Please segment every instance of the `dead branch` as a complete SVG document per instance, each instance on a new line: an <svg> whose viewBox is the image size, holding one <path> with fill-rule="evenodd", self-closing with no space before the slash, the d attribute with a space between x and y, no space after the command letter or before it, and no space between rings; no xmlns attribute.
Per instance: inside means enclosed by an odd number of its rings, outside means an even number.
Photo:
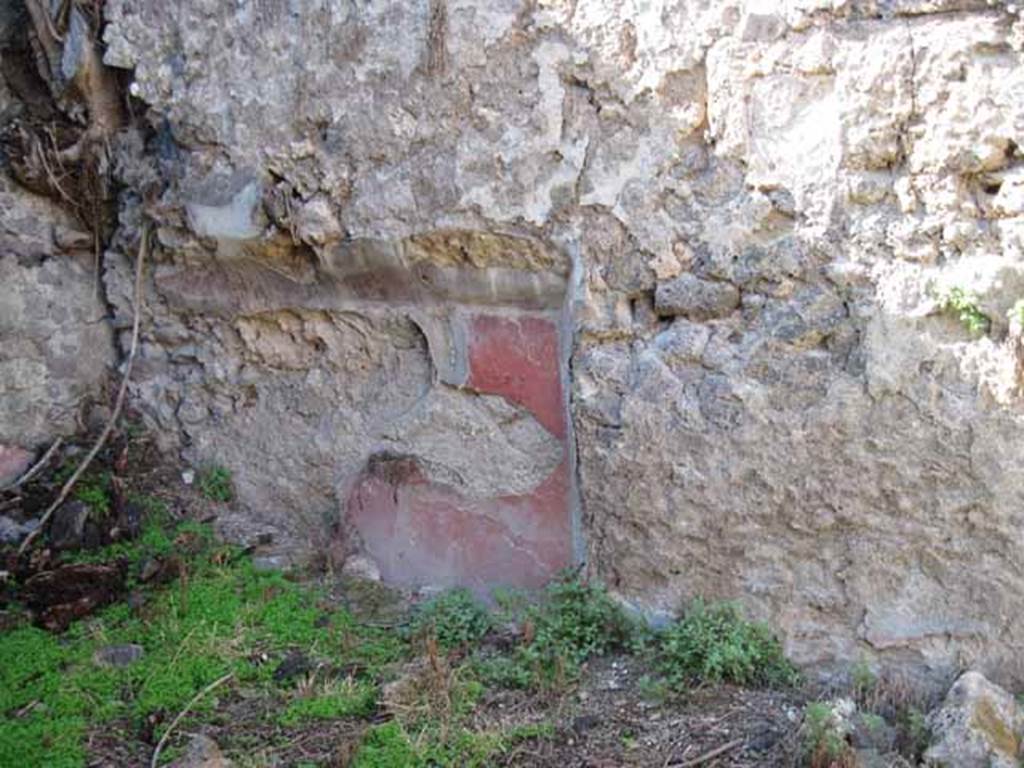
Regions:
<svg viewBox="0 0 1024 768"><path fill-rule="evenodd" d="M143 294L142 290L144 265L148 247L149 231L148 225L142 231L136 263L134 294L134 315L131 342L123 376L111 416L96 442L75 471L65 483L54 502L50 505L40 520L39 526L29 533L20 546L18 551L19 557L25 551L33 539L45 526L55 511L66 499L77 481L101 449L113 431L123 406L132 369L137 350L142 311Z"/></svg>
<svg viewBox="0 0 1024 768"><path fill-rule="evenodd" d="M180 721L202 697L235 676L232 672L223 676L207 686L194 696L185 707L174 719L165 731L158 743L151 758L150 768L155 768L158 764L160 754L172 731Z"/></svg>
<svg viewBox="0 0 1024 768"><path fill-rule="evenodd" d="M744 744L746 739L738 738L709 751L692 759L682 762L674 762L667 764L673 768L693 768L709 761Z"/></svg>

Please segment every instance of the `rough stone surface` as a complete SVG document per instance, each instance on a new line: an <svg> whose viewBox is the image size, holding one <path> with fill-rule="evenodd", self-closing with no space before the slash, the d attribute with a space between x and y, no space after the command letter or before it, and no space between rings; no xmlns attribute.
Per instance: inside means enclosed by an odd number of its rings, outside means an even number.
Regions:
<svg viewBox="0 0 1024 768"><path fill-rule="evenodd" d="M235 764L224 756L219 746L211 737L200 733L192 737L183 756L171 764L171 768L230 768Z"/></svg>
<svg viewBox="0 0 1024 768"><path fill-rule="evenodd" d="M63 503L55 512L50 522L49 536L51 544L57 549L75 549L82 544L85 526L90 514L90 507L82 501L74 500Z"/></svg>
<svg viewBox="0 0 1024 768"><path fill-rule="evenodd" d="M143 214L157 224L134 399L171 449L231 468L249 525L276 530L283 545L313 547L354 521L343 547L397 542L375 558L384 578L457 578L492 561L507 565L472 577L485 582L523 567L533 581L578 545L594 573L640 610L666 614L694 596L742 599L752 614L778 626L794 659L825 668L867 656L882 665L913 665L938 681L966 661L1009 680L1022 679L1024 499L1021 326L1010 310L1024 295L1024 66L1024 30L1017 7L979 0L705 1L388 0L380 3L147 3L107 0L106 62L131 71L131 89L153 130L120 141L121 227L104 258L106 290L122 334L131 317L131 259ZM952 287L968 292L991 321L987 334L971 334L941 304ZM25 446L37 424L23 414L2 443ZM517 345L536 336L546 343L517 358ZM486 557L482 542L499 543L503 559Z"/></svg>
<svg viewBox="0 0 1024 768"><path fill-rule="evenodd" d="M98 649L94 654L94 662L102 666L125 667L141 659L145 652L142 646L136 644L107 645Z"/></svg>
<svg viewBox="0 0 1024 768"><path fill-rule="evenodd" d="M0 515L0 543L5 544L19 544L23 538L30 533L33 527L17 521L5 515Z"/></svg>
<svg viewBox="0 0 1024 768"><path fill-rule="evenodd" d="M56 436L70 434L80 427L84 407L97 396L114 360L111 329L104 320L106 309L98 294L98 285L90 254L64 252L54 241L58 230L69 231L75 226L67 213L49 201L17 187L0 173L0 283L4 287L0 295L0 447L0 475L5 474L8 455L32 451L52 441Z"/></svg>
<svg viewBox="0 0 1024 768"><path fill-rule="evenodd" d="M946 673L959 655L1011 671L1024 641L1013 625L1024 593L1015 565L1021 540L1021 422L1017 358L1005 314L1021 293L1021 211L1013 205L1021 125L1020 21L1004 7L971 2L847 4L715 2L447 3L383 3L366 7L302 4L292 13L271 4L227 9L189 1L170 7L108 2L107 62L133 68L137 92L170 127L181 178L164 196L186 212L207 178L259 179L263 206L252 203L249 246L225 249L188 231L188 217L167 217L160 233L167 264L154 282L167 310L153 321L146 357L153 371L136 394L196 459L225 459L239 475L242 497L260 515L286 520L333 507L338 488L367 465L359 449L385 447L371 426L417 407L434 376L459 387L469 379L462 323L378 319L359 311L371 359L359 356L355 335L344 330L345 377L315 360L310 304L322 304L317 274L360 275L350 293L400 304L421 295L386 263L416 264L406 243L423 243L441 279L454 254L494 251L483 246L450 248L440 231L512 232L549 243L578 260L571 306L571 382L583 536L592 569L625 598L650 611L671 611L694 595L743 598L753 613L778 625L797 660L824 664L874 655ZM543 475L547 454L528 472L513 459L495 476L450 457L436 466L410 439L390 438L389 453L417 458L383 463L415 477L392 500L396 509L473 507L487 486ZM286 325L265 302L286 294L299 329L254 335L241 319L223 320L210 297L190 299L173 270L211 264L211 247L233 272L199 287L271 328ZM955 284L974 292L994 323L991 335L975 339L939 310L936 294ZM536 258L463 258L495 275L548 275ZM558 295L507 276L506 301ZM488 294L471 280L443 296L481 302ZM111 295L127 294L127 262L110 273ZM355 492L388 498L379 477ZM553 421L508 395L557 437ZM282 228L300 245L271 248Z"/></svg>
<svg viewBox="0 0 1024 768"><path fill-rule="evenodd" d="M345 560L342 570L342 575L346 577L351 578L374 582L378 582L382 579L379 567L371 558L364 555L353 555Z"/></svg>
<svg viewBox="0 0 1024 768"><path fill-rule="evenodd" d="M932 735L931 743L924 756L927 765L939 768L1017 768L1024 754L1024 715L1014 697L976 672L967 672L960 676L951 688L940 708L928 715L927 724Z"/></svg>
<svg viewBox="0 0 1024 768"><path fill-rule="evenodd" d="M33 455L30 451L17 447L0 445L0 487L4 487L15 483L31 466Z"/></svg>
<svg viewBox="0 0 1024 768"><path fill-rule="evenodd" d="M666 282L659 282L655 294L655 309L659 315L683 315L694 320L707 320L726 316L740 305L740 292L732 283L703 280L688 273Z"/></svg>

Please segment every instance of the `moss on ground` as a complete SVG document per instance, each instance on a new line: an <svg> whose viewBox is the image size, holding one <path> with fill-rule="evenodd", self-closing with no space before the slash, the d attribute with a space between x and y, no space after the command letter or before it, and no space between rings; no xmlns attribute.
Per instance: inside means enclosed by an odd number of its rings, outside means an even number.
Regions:
<svg viewBox="0 0 1024 768"><path fill-rule="evenodd" d="M209 530L190 522L169 533L150 527L137 542L115 545L89 559L134 558L180 550L184 540L192 541L195 552L174 584L150 592L140 609L119 603L72 627L61 637L26 625L0 635L0 711L6 716L0 726L0 765L80 766L85 763L84 739L88 727L124 717L140 724L153 714L166 724L198 691L229 672L238 683L265 686L268 695L284 698L282 720L293 724L303 719L372 712L376 679L382 666L403 656L406 645L391 633L358 625L344 609L320 610L318 590L291 582L279 573L256 572L249 560L226 548L215 548ZM272 682L273 663L262 663L292 648L333 659L338 664L355 664L360 671L353 696L339 693L288 702ZM98 665L92 658L100 647L131 643L144 647L144 657L124 669ZM226 687L199 701L194 709L200 718L213 710Z"/></svg>
<svg viewBox="0 0 1024 768"><path fill-rule="evenodd" d="M339 683L325 685L322 690L293 698L278 716L278 722L285 726L294 726L309 720L328 720L346 717L366 717L373 714L376 708L377 690L373 684L366 682L356 682L350 678Z"/></svg>

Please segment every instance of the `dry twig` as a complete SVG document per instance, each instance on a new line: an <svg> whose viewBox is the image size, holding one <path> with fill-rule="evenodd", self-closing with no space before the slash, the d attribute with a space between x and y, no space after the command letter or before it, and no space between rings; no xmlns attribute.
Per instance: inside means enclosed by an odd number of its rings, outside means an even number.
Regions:
<svg viewBox="0 0 1024 768"><path fill-rule="evenodd" d="M738 738L724 744L692 759L681 762L673 762L668 764L674 768L693 768L709 761L746 743L744 738Z"/></svg>
<svg viewBox="0 0 1024 768"><path fill-rule="evenodd" d="M159 760L159 756L171 733L180 721L202 697L235 676L232 672L219 678L207 686L194 696L185 707L174 719L165 731L158 743L151 758L150 768L156 768Z"/></svg>
<svg viewBox="0 0 1024 768"><path fill-rule="evenodd" d="M142 232L137 256L134 293L134 315L131 342L123 376L111 417L96 442L75 471L65 483L57 497L41 518L38 526L26 536L18 550L19 555L23 554L37 534L43 529L55 511L66 499L77 481L85 471L106 442L113 430L120 415L124 402L135 356L137 351L142 311L142 280L144 264L148 246L149 230L146 226Z"/></svg>

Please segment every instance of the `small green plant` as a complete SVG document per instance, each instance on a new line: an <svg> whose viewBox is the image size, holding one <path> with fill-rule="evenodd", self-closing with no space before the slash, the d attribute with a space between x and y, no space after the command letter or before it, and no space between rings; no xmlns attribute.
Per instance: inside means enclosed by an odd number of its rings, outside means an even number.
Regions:
<svg viewBox="0 0 1024 768"><path fill-rule="evenodd" d="M1018 299L1007 313L1008 320L1012 321L1016 320L1017 324L1024 328L1024 298Z"/></svg>
<svg viewBox="0 0 1024 768"><path fill-rule="evenodd" d="M886 726L886 722L884 718L877 714L868 712L861 714L860 718L870 734L875 735L884 731Z"/></svg>
<svg viewBox="0 0 1024 768"><path fill-rule="evenodd" d="M635 749L637 745L637 738L635 733L631 729L627 729L620 734L620 742L625 750L630 750Z"/></svg>
<svg viewBox="0 0 1024 768"><path fill-rule="evenodd" d="M530 655L525 650L521 649L511 655L499 654L475 659L472 664L474 673L484 684L500 688L526 689L536 682L535 669L529 662Z"/></svg>
<svg viewBox="0 0 1024 768"><path fill-rule="evenodd" d="M655 655L661 672L673 688L679 689L697 681L721 682L726 681L744 685L794 684L798 678L796 670L785 657L780 643L766 625L745 620L737 604L726 602L708 604L699 599L694 601L682 619L661 632L657 640Z"/></svg>
<svg viewBox="0 0 1024 768"><path fill-rule="evenodd" d="M450 589L426 602L416 613L411 626L413 633L420 634L427 632L433 633L441 647L446 650L473 645L484 636L491 627L492 620L487 608L483 605L465 588Z"/></svg>
<svg viewBox="0 0 1024 768"><path fill-rule="evenodd" d="M851 672L851 681L854 697L862 705L866 703L878 684L878 679L865 657L861 657L854 666Z"/></svg>
<svg viewBox="0 0 1024 768"><path fill-rule="evenodd" d="M661 704L668 700L672 693L671 689L664 679L659 678L648 675L643 675L638 682L638 688L643 698L649 702L656 704Z"/></svg>
<svg viewBox="0 0 1024 768"><path fill-rule="evenodd" d="M86 504L94 515L99 516L106 516L110 508L110 502L108 494L102 487L89 485L76 489L75 495L76 499Z"/></svg>
<svg viewBox="0 0 1024 768"><path fill-rule="evenodd" d="M899 711L896 718L897 746L902 754L914 760L920 759L929 745L931 737L924 712L916 706L909 706Z"/></svg>
<svg viewBox="0 0 1024 768"><path fill-rule="evenodd" d="M987 332L991 325L991 319L980 310L977 296L972 292L967 291L959 287L952 287L940 297L943 309L955 313L959 321L970 333L979 335Z"/></svg>
<svg viewBox="0 0 1024 768"><path fill-rule="evenodd" d="M373 713L376 705L376 687L364 682L360 683L350 678L343 681L325 684L314 695L294 698L279 716L278 722L286 726L293 726L308 720L328 720L351 716L367 716Z"/></svg>
<svg viewBox="0 0 1024 768"><path fill-rule="evenodd" d="M365 735L354 763L354 768L407 768L418 765L420 761L409 738L398 721L392 721L369 729Z"/></svg>
<svg viewBox="0 0 1024 768"><path fill-rule="evenodd" d="M829 705L821 702L814 702L806 706L804 714L803 737L803 752L804 764L810 768L855 768L855 754L838 727L834 713Z"/></svg>
<svg viewBox="0 0 1024 768"><path fill-rule="evenodd" d="M198 477L198 484L201 494L209 500L217 502L230 502L234 496L231 472L227 468L217 465L203 468Z"/></svg>
<svg viewBox="0 0 1024 768"><path fill-rule="evenodd" d="M634 634L635 626L623 610L607 593L602 585L585 581L576 576L565 574L547 587L544 601L527 611L524 623L524 642L517 650L515 659L521 670L515 675L523 680L523 668L529 670L532 684L557 688L577 676L580 666L591 657L626 648Z"/></svg>
<svg viewBox="0 0 1024 768"><path fill-rule="evenodd" d="M526 606L521 597L516 595L513 610L521 616L522 642L509 654L495 654L475 658L473 664L475 673L485 684L511 688L546 687L559 688L577 675L581 664L590 657L628 648L637 632L637 626L599 584L589 583L567 572L547 587L544 598L539 604Z"/></svg>
<svg viewBox="0 0 1024 768"><path fill-rule="evenodd" d="M501 623L518 623L526 613L530 604L530 596L525 590L506 587L495 587L490 594L496 606L494 613L495 621Z"/></svg>
<svg viewBox="0 0 1024 768"><path fill-rule="evenodd" d="M578 665L590 657L626 647L635 632L635 626L620 606L607 593L602 585L582 580L577 577L562 576L547 588L546 599L538 606L528 612L528 621L533 631L532 645L540 654L564 656L572 664Z"/></svg>

